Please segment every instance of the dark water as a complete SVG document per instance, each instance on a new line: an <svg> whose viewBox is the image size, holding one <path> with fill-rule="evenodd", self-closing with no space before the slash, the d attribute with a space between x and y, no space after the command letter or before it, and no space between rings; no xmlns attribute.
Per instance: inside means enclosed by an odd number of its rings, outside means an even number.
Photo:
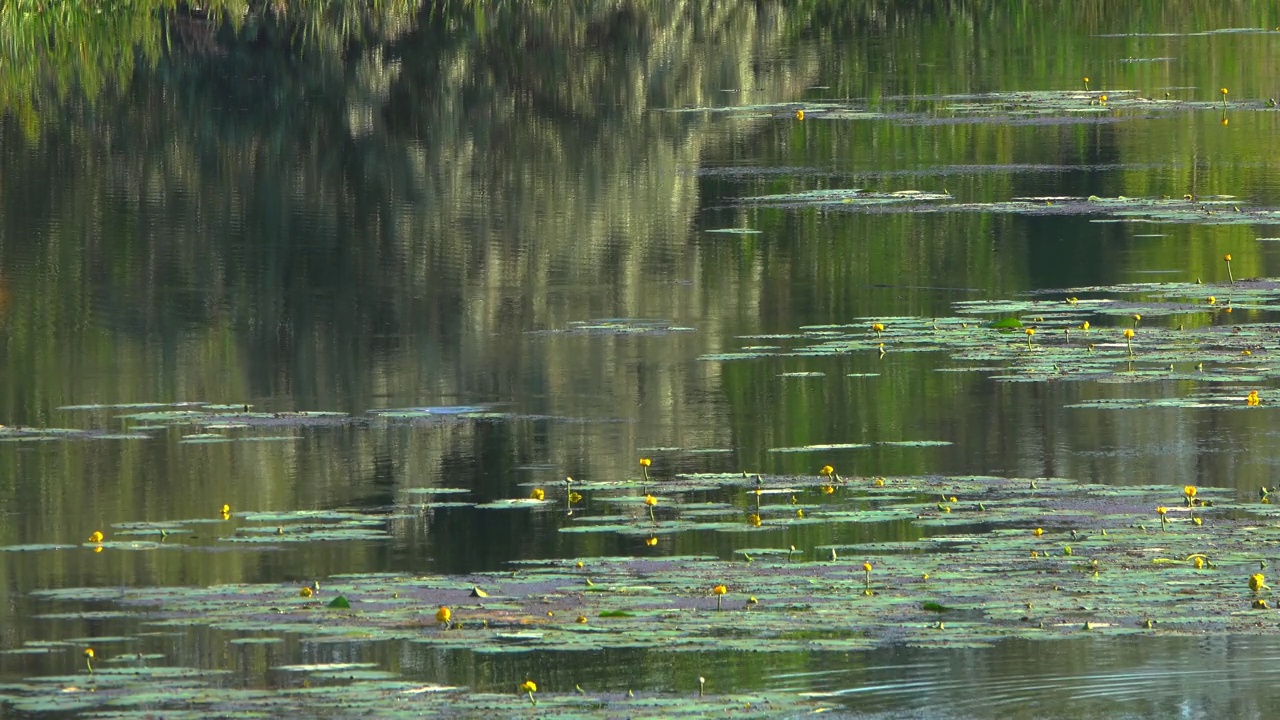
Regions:
<svg viewBox="0 0 1280 720"><path fill-rule="evenodd" d="M248 405L265 412L483 405L501 416L289 429L296 441L186 444L175 428L146 439L0 443L0 546L79 542L112 524L216 516L224 502L236 511L393 507L410 487L468 486L479 500L526 496L528 483L630 477L640 456L654 456L654 472L738 471L811 474L825 462L859 475L986 474L1234 487L1246 494L1272 481L1280 461L1268 415L1191 410L1092 414L1064 407L1101 391L1083 384L998 384L932 353L719 363L700 358L743 346L741 338L878 317L954 315L953 303L1077 285L1216 276L1228 251L1239 276L1280 276L1276 226L1104 224L1085 218L761 208L743 197L836 187L942 192L977 203L1027 196L1232 194L1258 205L1280 205L1279 112L1124 112L1100 121L963 120L943 111L951 95L1092 87L1212 102L1223 85L1239 100L1279 95L1280 34L1207 31L1280 25L1265 4L1088 2L1052 7L978 3L739 3L567 4L558 10L431 5L326 16L307 8L284 20L256 10L243 20L161 15L132 24L82 28L89 61L52 52L39 61L9 57L0 117L0 424L120 429L119 410L71 411L69 405L197 401ZM435 656L400 646L354 643L337 654L371 660L413 678L491 688L551 662L570 688L581 669L611 665L599 685L688 691L713 670L721 686L829 693L852 713L894 715L1237 717L1267 715L1279 696L1268 676L1280 649L1274 637L1004 643L992 649L681 657L680 653L594 658ZM504 568L513 559L637 553L630 540L562 535L559 513L460 510L421 516L388 541L320 543L270 552L237 549L198 553L0 552L1 647L136 631L110 621L44 621L31 590L61 587L303 581L354 572L464 573ZM231 657L218 633L194 631L184 641L144 641L179 664L232 669L258 683L267 665L314 660L320 651L294 639L257 664ZM737 114L687 109L856 100L879 117L794 120L791 106ZM74 653L0 656L0 680L75 671ZM950 440L950 447L858 449L821 455L769 452L772 448L910 439ZM610 318L654 321L647 333L588 331L574 324ZM724 540L680 538L668 552L732 555ZM838 529L819 529L811 543L840 541Z"/></svg>

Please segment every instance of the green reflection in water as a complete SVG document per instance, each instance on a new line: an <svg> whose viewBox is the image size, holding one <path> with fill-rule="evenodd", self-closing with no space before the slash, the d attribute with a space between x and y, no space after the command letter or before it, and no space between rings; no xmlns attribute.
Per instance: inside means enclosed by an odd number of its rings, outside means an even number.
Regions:
<svg viewBox="0 0 1280 720"><path fill-rule="evenodd" d="M1258 228L1100 225L1081 219L828 213L743 206L741 197L835 187L947 191L970 202L1026 195L1139 196L1227 193L1280 205L1280 178L1270 145L1280 114L1237 110L1152 117L1118 110L1114 122L1034 125L721 117L660 109L857 98L880 112L940 113L945 94L1076 89L1087 74L1094 86L1211 102L1218 87L1261 103L1278 62L1274 35L1195 32L1277 24L1264 5L1083 2L1053 8L966 3L616 4L211 3L203 16L167 3L122 4L101 15L74 3L14 1L0 6L0 253L0 423L63 426L65 404L191 400L251 403L261 410L341 410L498 402L537 419L305 431L296 443L181 445L170 430L152 440L0 447L0 539L5 543L74 542L111 523L216 515L224 501L240 511L388 505L405 486L465 485L488 499L514 496L517 482L625 477L643 446L731 449L730 455L655 454L662 470L813 472L825 462L868 475L964 472L1059 475L1090 480L1230 485L1250 493L1274 475L1270 430L1257 416L1196 411L1081 417L1063 406L1111 394L1080 387L993 385L934 356L848 357L760 366L702 364L696 358L742 345L734 337L884 316L950 316L954 301L1007 296L1025 289L1111 283L1166 269L1185 281L1214 278L1227 251L1241 276L1280 275ZM640 552L615 538L561 537L546 519L524 515L489 525L464 512L425 517L392 543L353 543L293 553L222 552L192 563L174 555L0 557L0 593L23 617L33 613L26 591L43 586L210 583L313 578L365 567L461 572L498 568L512 558ZM575 322L617 318L658 318L698 332L636 338L565 333ZM949 439L954 445L917 451L879 447L820 458L766 452L773 447L907 438ZM982 677L1013 677L1043 650L955 655ZM3 623L5 648L32 637L85 637L88 627ZM679 538L669 552L732 554L733 538ZM635 661L646 685L664 688L663 659ZM1054 649L1060 672L1107 661ZM744 684L756 670L749 659L713 658ZM193 665L221 666L216 644L189 651ZM816 526L807 545L848 541ZM670 685L689 691L692 667L670 674ZM524 668L494 665L493 688ZM703 234L724 227L752 227L759 235ZM906 539L911 530L891 527L877 540ZM238 667L259 678L272 663ZM824 371L816 380L779 374ZM107 415L94 428L119 430Z"/></svg>

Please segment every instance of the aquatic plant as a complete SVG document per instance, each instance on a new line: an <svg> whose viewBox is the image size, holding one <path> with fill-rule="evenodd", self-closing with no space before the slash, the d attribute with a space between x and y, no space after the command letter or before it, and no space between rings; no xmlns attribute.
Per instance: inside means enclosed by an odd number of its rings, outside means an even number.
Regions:
<svg viewBox="0 0 1280 720"><path fill-rule="evenodd" d="M724 595L728 592L726 584L719 584L712 587L712 594L716 597L717 603L717 611L722 610L722 602Z"/></svg>
<svg viewBox="0 0 1280 720"><path fill-rule="evenodd" d="M1231 267L1232 255L1229 253L1224 255L1223 259L1226 264L1230 283L1234 285L1234 279ZM1225 88L1224 91L1225 94Z"/></svg>
<svg viewBox="0 0 1280 720"><path fill-rule="evenodd" d="M1248 583L1249 589L1256 593L1260 593L1263 589L1268 589L1269 587L1265 582L1265 576L1261 573L1255 573L1249 577Z"/></svg>
<svg viewBox="0 0 1280 720"><path fill-rule="evenodd" d="M536 701L533 694L538 691L538 687L534 681L530 679L523 682L519 687L520 693L527 693L529 699L532 705L536 706Z"/></svg>

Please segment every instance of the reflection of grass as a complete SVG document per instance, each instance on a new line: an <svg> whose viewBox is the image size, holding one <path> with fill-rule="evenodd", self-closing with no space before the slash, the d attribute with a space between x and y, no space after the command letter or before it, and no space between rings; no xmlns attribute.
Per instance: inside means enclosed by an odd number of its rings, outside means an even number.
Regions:
<svg viewBox="0 0 1280 720"><path fill-rule="evenodd" d="M220 54L217 37L221 28L259 33L264 25L278 25L283 43L297 43L341 56L349 44L371 34L406 25L416 12L417 4L402 0L344 1L292 0L286 5L235 0L207 0L198 12L179 6L178 0L112 0L102 3L86 3L75 0L9 0L0 4L0 110L15 113L28 137L41 127L40 115L52 100L75 92L92 101L107 92L127 89L134 75L136 60L151 67L175 47L203 54Z"/></svg>

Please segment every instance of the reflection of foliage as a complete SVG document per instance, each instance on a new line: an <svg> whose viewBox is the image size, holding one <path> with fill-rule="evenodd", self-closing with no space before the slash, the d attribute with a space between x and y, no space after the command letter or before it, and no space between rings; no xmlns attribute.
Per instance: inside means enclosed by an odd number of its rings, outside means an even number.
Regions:
<svg viewBox="0 0 1280 720"><path fill-rule="evenodd" d="M983 123L932 130L892 123L820 122L764 117L728 122L707 113L659 113L658 109L812 98L821 83L836 97L872 98L1024 87L1075 87L1086 68L1098 84L1110 82L1092 63L1100 41L1091 34L1139 26L1125 14L1138 6L1169 26L1208 28L1246 25L1241 9L1217 2L1042 5L959 2L510 2L367 0L211 0L199 14L173 0L114 0L100 16L69 0L40 4L14 0L0 5L0 124L20 120L31 147L0 137L0 268L41 268L7 277L6 365L12 376L31 379L7 391L0 419L42 422L53 398L76 398L78 375L118 375L117 398L206 396L285 397L296 407L330 407L335 396L363 410L370 395L526 397L598 396L677 436L724 409L705 384L719 383L739 419L737 446L769 448L763 428L802 443L836 428L905 430L920 398L954 398L973 445L1019 436L1026 402L995 411L969 380L919 367L911 395L888 383L841 398L826 420L812 409L828 397L796 382L780 389L773 373L733 367L684 374L679 357L746 328L789 328L874 314L941 314L970 287L998 292L1057 281L1075 265L1089 278L1098 264L1118 273L1171 256L1179 267L1218 269L1222 250L1199 252L1204 234L1179 228L1134 250L1080 223L987 216L820 215L723 204L723 199L869 179L886 189L949 189L960 197L991 200L1035 192L1045 174L981 170L1007 163L1083 166L1170 156L1175 182L1147 167L1055 174L1052 187L1080 195L1171 195L1261 187L1259 163L1216 161L1258 156L1256 133L1202 135L1194 123L1168 123L1173 136L1110 126L1065 127L1054 134ZM550 342L527 354L492 352L493 339L594 317L672 317L697 322L700 333L628 356L625 342L581 352L575 344ZM505 478L526 436L486 426L472 441L483 453L446 438L430 449L379 448L378 458L426 457L455 468L491 456L488 477ZM1188 43L1185 62L1125 68L1143 88L1173 85L1246 87L1240 76L1214 76L1223 52ZM836 178L702 171L749 166L830 170ZM733 242L707 242L691 228L747 226L764 232ZM658 381L633 372L602 377L598 367L636 365L665 367ZM1264 49L1229 67L1275 67L1275 49ZM1026 243L1038 233L1077 239L1071 254L1049 243ZM342 468L321 465L317 488L342 486ZM718 430L684 440L710 448L731 444ZM876 370L871 353L848 370ZM583 452L597 462L603 475L609 453ZM656 278L691 280L668 291ZM987 433L989 416L1009 428ZM475 537L494 551L509 544Z"/></svg>
<svg viewBox="0 0 1280 720"><path fill-rule="evenodd" d="M167 51L177 46L198 54L216 54L225 50L219 36L226 33L242 41L265 41L319 55L340 56L352 45L405 32L416 13L416 5L408 0L368 0L364 2L327 2L320 0L212 0L196 10L174 0L105 0L89 3L72 0L9 0L0 3L0 108L14 114L29 138L39 130L42 108L52 100L77 92L91 101L107 91L121 91L130 85L138 61L148 68L155 65Z"/></svg>
<svg viewBox="0 0 1280 720"><path fill-rule="evenodd" d="M153 63L159 55L163 36L160 9L172 9L175 0L106 0L102 2L86 3L75 0L10 0L0 5L0 108L8 109L17 116L29 136L38 128L39 98L53 88L59 97L77 88L94 98L106 88L125 84L132 74L137 56Z"/></svg>

